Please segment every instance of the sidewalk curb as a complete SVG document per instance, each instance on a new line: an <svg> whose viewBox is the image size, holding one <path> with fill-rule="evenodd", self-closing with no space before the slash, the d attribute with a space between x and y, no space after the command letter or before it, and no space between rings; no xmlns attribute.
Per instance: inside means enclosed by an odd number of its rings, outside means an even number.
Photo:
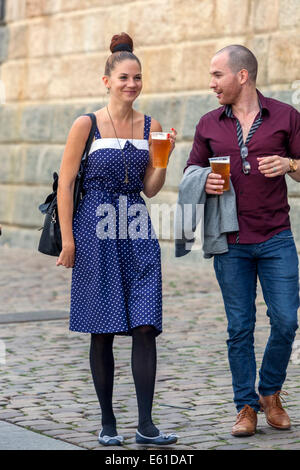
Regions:
<svg viewBox="0 0 300 470"><path fill-rule="evenodd" d="M68 311L61 311L52 310L48 311L39 311L19 312L4 314L0 314L0 324L19 323L19 322L44 321L66 319L68 319L70 315Z"/></svg>
<svg viewBox="0 0 300 470"><path fill-rule="evenodd" d="M0 420L0 450L86 450L84 448L35 432L5 421Z"/></svg>

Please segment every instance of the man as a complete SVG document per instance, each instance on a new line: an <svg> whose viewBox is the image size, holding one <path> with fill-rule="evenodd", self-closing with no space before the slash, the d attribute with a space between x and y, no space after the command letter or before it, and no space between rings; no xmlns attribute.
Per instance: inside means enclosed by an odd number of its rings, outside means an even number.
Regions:
<svg viewBox="0 0 300 470"><path fill-rule="evenodd" d="M290 420L281 403L280 392L285 378L296 330L299 301L298 257L290 227L285 174L300 182L300 163L295 159L300 158L300 115L296 109L279 101L265 97L256 89L257 61L251 50L239 45L232 45L221 50L212 58L210 70L211 79L210 88L215 92L221 107L203 116L197 126L192 150L187 165L209 166L209 157L230 155L231 180L236 196L239 231L227 234L228 252L214 256L214 268L222 292L228 323L228 355L233 381L234 399L238 413L232 434L236 436L246 436L255 434L257 422L257 411L264 410L268 424L278 429L289 429ZM257 276L261 284L271 326L271 331L259 373L258 395L255 389L256 369L254 349L255 305ZM206 194L222 197L223 181L221 175L208 173L205 188Z"/></svg>

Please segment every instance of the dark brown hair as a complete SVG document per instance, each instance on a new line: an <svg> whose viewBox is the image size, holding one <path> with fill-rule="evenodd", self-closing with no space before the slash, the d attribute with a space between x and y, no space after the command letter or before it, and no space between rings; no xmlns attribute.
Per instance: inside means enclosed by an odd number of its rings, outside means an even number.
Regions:
<svg viewBox="0 0 300 470"><path fill-rule="evenodd" d="M141 64L138 58L133 52L133 42L130 36L126 33L122 32L121 34L114 35L111 40L110 49L112 53L107 60L105 67L105 75L110 76L112 70L115 68L116 64L121 62L125 60L136 60L141 69Z"/></svg>
<svg viewBox="0 0 300 470"><path fill-rule="evenodd" d="M258 66L257 60L253 53L249 49L244 46L240 45L231 45L224 48L217 52L219 54L226 51L229 55L229 60L228 64L233 73L238 73L241 69L246 69L248 72L250 80L255 83L257 78Z"/></svg>

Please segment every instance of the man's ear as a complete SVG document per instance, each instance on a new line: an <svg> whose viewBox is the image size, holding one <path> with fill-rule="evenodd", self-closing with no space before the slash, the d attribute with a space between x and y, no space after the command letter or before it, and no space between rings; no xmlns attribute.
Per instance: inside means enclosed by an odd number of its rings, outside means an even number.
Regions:
<svg viewBox="0 0 300 470"><path fill-rule="evenodd" d="M244 69L241 69L239 73L238 72L239 80L241 85L245 84L248 80L249 79L249 75L248 70Z"/></svg>

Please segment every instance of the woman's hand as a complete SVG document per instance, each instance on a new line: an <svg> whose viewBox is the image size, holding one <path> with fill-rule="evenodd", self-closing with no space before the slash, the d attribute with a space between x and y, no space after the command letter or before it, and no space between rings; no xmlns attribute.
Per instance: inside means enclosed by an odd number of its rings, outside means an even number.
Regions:
<svg viewBox="0 0 300 470"><path fill-rule="evenodd" d="M170 158L170 156L173 151L175 147L177 132L175 129L171 128L172 133L168 134L170 142L171 142L171 147L169 155Z"/></svg>
<svg viewBox="0 0 300 470"><path fill-rule="evenodd" d="M288 158L284 158L277 155L265 157L258 157L257 159L259 164L257 169L266 177L274 177L286 174L289 169L289 162Z"/></svg>
<svg viewBox="0 0 300 470"><path fill-rule="evenodd" d="M69 244L63 247L63 248L56 262L56 266L60 266L61 265L66 267L67 268L72 268L74 267L75 255L75 246L74 242Z"/></svg>

